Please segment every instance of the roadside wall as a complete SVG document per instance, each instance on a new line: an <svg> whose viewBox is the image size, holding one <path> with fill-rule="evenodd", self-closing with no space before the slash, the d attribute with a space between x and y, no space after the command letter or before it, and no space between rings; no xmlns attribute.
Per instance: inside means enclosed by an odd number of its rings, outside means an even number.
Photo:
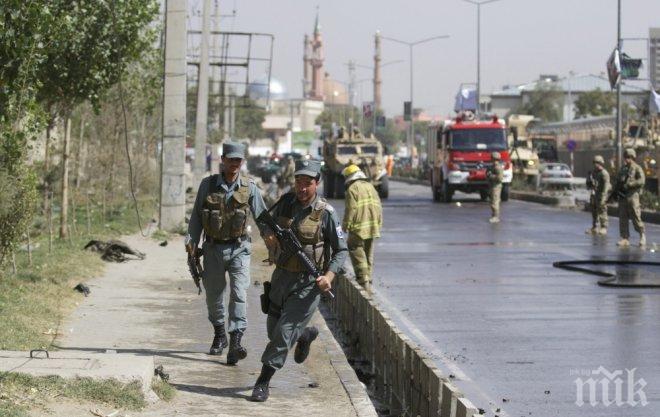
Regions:
<svg viewBox="0 0 660 417"><path fill-rule="evenodd" d="M412 341L399 330L386 313L379 308L369 294L364 291L354 280L339 274L335 281L336 298L326 301L337 319L340 329L348 338L350 345L362 359L374 377L373 394L381 404L388 406L390 415L410 416L473 417L480 415L478 410L439 370L432 359L425 355L417 344Z"/></svg>

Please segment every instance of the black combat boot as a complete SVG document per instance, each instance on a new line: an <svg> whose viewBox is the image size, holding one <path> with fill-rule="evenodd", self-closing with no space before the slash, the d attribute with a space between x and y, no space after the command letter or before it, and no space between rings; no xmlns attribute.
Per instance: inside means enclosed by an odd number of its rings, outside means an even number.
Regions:
<svg viewBox="0 0 660 417"><path fill-rule="evenodd" d="M214 325L214 336L211 347L209 353L211 355L222 355L223 349L227 347L228 345L225 330L224 323L219 325Z"/></svg>
<svg viewBox="0 0 660 417"><path fill-rule="evenodd" d="M230 337L229 350L227 356L227 365L234 365L240 360L245 359L247 355L247 351L241 344L241 340L243 332L239 330L236 330L230 333Z"/></svg>
<svg viewBox="0 0 660 417"><path fill-rule="evenodd" d="M312 342L317 338L318 334L318 329L313 326L304 329L297 342L294 355L294 359L296 363L303 363L307 357L310 351L310 347Z"/></svg>
<svg viewBox="0 0 660 417"><path fill-rule="evenodd" d="M275 373L275 369L269 366L264 364L262 367L261 373L256 382L251 396L249 400L256 402L263 402L267 400L269 396L269 384L270 380Z"/></svg>

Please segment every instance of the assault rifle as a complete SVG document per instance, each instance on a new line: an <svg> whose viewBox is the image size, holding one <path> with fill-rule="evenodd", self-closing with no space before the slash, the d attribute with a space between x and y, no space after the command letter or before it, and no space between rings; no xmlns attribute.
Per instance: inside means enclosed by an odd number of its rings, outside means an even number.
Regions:
<svg viewBox="0 0 660 417"><path fill-rule="evenodd" d="M315 279L322 275L312 260L304 253L303 246L299 241L293 232L289 229L284 229L277 224L269 211L264 210L256 220L268 226L273 232L280 245L284 258L288 259L292 256L296 256L302 263L306 269ZM334 294L330 291L327 292L334 299Z"/></svg>
<svg viewBox="0 0 660 417"><path fill-rule="evenodd" d="M607 204L614 201L618 201L620 199L625 199L626 195L624 188L624 185L628 182L630 175L630 171L628 171L627 176L622 179L618 177L616 182L607 200Z"/></svg>
<svg viewBox="0 0 660 417"><path fill-rule="evenodd" d="M185 245L188 256L187 257L187 264L193 280L195 284L198 289L198 295L201 294L200 278L203 271L201 264L200 259L203 254L203 250L194 246L192 242L189 242Z"/></svg>

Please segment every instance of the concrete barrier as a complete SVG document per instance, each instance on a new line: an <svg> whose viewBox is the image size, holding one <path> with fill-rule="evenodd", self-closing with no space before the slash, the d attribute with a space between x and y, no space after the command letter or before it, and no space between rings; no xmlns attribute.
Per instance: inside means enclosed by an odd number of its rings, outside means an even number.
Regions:
<svg viewBox="0 0 660 417"><path fill-rule="evenodd" d="M542 195L537 193L512 190L510 192L510 198L525 201L549 205L561 207L576 207L575 198L571 196L552 196Z"/></svg>
<svg viewBox="0 0 660 417"><path fill-rule="evenodd" d="M353 356L359 356L366 372L373 376L372 395L381 403L388 406L390 415L431 417L471 417L478 411L448 379L444 377L431 358L425 355L419 346L401 332L386 313L380 309L371 296L354 280L339 274L334 283L336 298L325 301L336 317L339 328L347 338L348 348Z"/></svg>

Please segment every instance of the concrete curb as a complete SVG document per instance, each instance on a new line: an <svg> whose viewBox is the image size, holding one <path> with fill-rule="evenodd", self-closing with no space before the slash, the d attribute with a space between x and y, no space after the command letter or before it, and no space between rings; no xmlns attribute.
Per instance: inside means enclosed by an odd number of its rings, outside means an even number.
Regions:
<svg viewBox="0 0 660 417"><path fill-rule="evenodd" d="M350 399L353 406L358 417L377 417L378 415L368 393L366 388L359 380L354 370L349 363L340 345L334 337L325 320L318 311L314 317L313 322L319 329L319 336L325 350L330 358L330 362Z"/></svg>
<svg viewBox="0 0 660 417"><path fill-rule="evenodd" d="M511 190L510 193L510 198L518 200L554 206L561 207L571 208L576 206L574 197L568 196L548 196L530 192L517 191Z"/></svg>
<svg viewBox="0 0 660 417"><path fill-rule="evenodd" d="M541 204L563 208L572 208L577 207L573 198L569 196L562 197L546 196L531 192L518 191L510 190L510 198L523 201ZM647 223L656 224L660 224L660 212L642 210L642 220ZM416 185L430 186L429 180L423 180L401 177L391 177L391 180ZM614 217L618 217L618 207L615 205L608 205L608 215Z"/></svg>
<svg viewBox="0 0 660 417"><path fill-rule="evenodd" d="M155 395L151 388L155 365L153 356L143 356L128 354L119 354L114 351L103 353L78 352L74 351L62 351L42 352L36 353L32 359L28 352L16 351L0 351L0 371L21 373L36 376L58 376L66 379L81 378L90 378L100 380L114 379L122 383L139 382L146 401L153 402Z"/></svg>

